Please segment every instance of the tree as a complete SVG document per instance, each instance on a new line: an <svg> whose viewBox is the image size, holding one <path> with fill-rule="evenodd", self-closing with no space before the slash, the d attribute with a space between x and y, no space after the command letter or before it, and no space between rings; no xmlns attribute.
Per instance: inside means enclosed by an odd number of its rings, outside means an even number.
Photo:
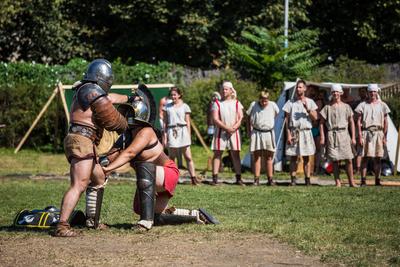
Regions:
<svg viewBox="0 0 400 267"><path fill-rule="evenodd" d="M284 37L281 32L273 32L261 27L252 26L241 33L241 38L237 42L227 38L223 38L227 44L228 50L227 61L231 62L232 66L245 76L250 78L269 88L273 88L276 82L287 80L293 80L299 77L306 78L311 72L321 62L321 58L317 53L316 45L318 41L318 36L317 32L308 30L302 30L291 35L290 34L289 47L284 49Z"/></svg>
<svg viewBox="0 0 400 267"><path fill-rule="evenodd" d="M321 48L335 58L341 55L346 55L351 58L365 60L371 63L394 62L400 61L400 1L396 0L376 0L370 1L356 0L352 1L340 0L320 0L315 2L308 8L310 23L306 26L318 28L320 32Z"/></svg>

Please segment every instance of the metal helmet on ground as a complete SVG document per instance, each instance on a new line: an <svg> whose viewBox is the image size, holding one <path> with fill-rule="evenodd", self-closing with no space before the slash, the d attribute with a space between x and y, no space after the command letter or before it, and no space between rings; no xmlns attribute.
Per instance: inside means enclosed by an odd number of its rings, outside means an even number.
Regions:
<svg viewBox="0 0 400 267"><path fill-rule="evenodd" d="M96 83L105 91L108 92L110 89L112 85L113 81L113 74L110 62L104 59L96 59L90 63L84 76L83 81L88 81Z"/></svg>
<svg viewBox="0 0 400 267"><path fill-rule="evenodd" d="M153 127L155 122L156 114L156 107L153 95L151 93L145 85L141 84L138 88L134 94L134 96L130 98L130 102L119 105L118 110L127 120L129 127L135 124L138 122L142 122L149 125Z"/></svg>

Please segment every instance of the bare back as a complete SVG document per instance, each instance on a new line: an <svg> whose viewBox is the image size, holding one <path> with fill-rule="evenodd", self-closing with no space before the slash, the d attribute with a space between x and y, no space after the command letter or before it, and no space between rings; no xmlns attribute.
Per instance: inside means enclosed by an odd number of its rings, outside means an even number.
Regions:
<svg viewBox="0 0 400 267"><path fill-rule="evenodd" d="M135 148L134 152L136 155L135 160L148 162L152 162L159 166L163 166L166 161L169 160L168 156L164 153L164 149L162 145L159 141L155 132L151 127L146 127L142 128L137 128L132 130L132 142L130 147ZM153 147L151 146L157 144Z"/></svg>

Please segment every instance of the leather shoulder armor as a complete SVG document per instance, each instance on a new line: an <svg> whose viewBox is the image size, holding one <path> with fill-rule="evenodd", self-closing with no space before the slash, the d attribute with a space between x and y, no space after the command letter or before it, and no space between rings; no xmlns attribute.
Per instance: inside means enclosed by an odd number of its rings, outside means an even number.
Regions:
<svg viewBox="0 0 400 267"><path fill-rule="evenodd" d="M79 87L76 93L77 95L77 101L84 111L88 109L92 103L100 97L105 96L108 94L98 85L93 83L86 83Z"/></svg>

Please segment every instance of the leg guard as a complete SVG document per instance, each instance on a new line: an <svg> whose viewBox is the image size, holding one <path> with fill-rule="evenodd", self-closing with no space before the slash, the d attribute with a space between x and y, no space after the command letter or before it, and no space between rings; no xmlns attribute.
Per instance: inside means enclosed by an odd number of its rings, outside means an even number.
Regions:
<svg viewBox="0 0 400 267"><path fill-rule="evenodd" d="M96 229L99 228L100 222L100 216L103 198L105 184L102 184L104 185L94 187L90 186L87 188L86 193L86 225L87 227Z"/></svg>
<svg viewBox="0 0 400 267"><path fill-rule="evenodd" d="M154 221L155 195L155 187L156 169L156 165L152 163L142 162L136 162L135 167L137 178L137 187L140 205L140 220L137 224L149 230L152 226Z"/></svg>
<svg viewBox="0 0 400 267"><path fill-rule="evenodd" d="M208 224L218 224L219 222L210 214L203 209L196 210L182 209L172 207L168 209L163 213L159 214L155 214L155 225L174 225L187 223Z"/></svg>

